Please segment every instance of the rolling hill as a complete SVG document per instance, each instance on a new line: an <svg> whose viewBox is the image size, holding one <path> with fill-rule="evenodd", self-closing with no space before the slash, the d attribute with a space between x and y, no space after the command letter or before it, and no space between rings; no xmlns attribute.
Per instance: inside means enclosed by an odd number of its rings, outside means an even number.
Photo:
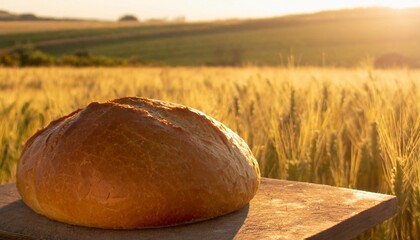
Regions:
<svg viewBox="0 0 420 240"><path fill-rule="evenodd" d="M0 10L0 21L63 21L65 20L69 21L78 20L76 19L61 19L46 17L41 17L34 15L36 14L28 13L18 14L9 12L4 10Z"/></svg>
<svg viewBox="0 0 420 240"><path fill-rule="evenodd" d="M120 58L134 58L153 63L190 66L201 65L235 65L242 64L265 65L334 66L347 67L356 66L364 62L375 61L383 65L405 65L413 67L419 66L420 58L420 8L397 10L385 8L367 8L361 9L341 10L263 19L251 19L247 20L158 25L134 25L108 28L103 27L84 29L44 31L37 27L37 31L25 33L12 33L0 35L0 49L5 52L20 44L31 44L45 52L57 56L69 54L81 49L86 49L95 54Z"/></svg>

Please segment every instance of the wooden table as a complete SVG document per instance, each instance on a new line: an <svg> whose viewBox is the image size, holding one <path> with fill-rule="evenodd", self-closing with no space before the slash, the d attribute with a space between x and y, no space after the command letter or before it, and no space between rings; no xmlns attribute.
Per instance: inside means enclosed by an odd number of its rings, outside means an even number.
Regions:
<svg viewBox="0 0 420 240"><path fill-rule="evenodd" d="M249 205L238 211L212 220L182 226L157 229L135 230L107 230L74 226L50 220L35 213L22 202L14 184L0 185L0 239L47 239L51 240L84 239L195 239L203 240L212 239L350 239L393 216L397 210L397 198L392 196L315 184L269 179L263 178L257 194Z"/></svg>

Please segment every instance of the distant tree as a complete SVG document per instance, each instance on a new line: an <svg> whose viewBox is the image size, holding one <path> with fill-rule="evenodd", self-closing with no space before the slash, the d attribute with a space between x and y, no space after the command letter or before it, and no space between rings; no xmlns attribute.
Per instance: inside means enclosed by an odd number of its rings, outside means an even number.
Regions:
<svg viewBox="0 0 420 240"><path fill-rule="evenodd" d="M125 15L121 17L120 17L118 21L122 22L127 21L133 21L137 22L138 20L138 18L136 16L132 15Z"/></svg>
<svg viewBox="0 0 420 240"><path fill-rule="evenodd" d="M47 66L54 65L55 59L51 56L36 49L32 46L28 45L24 45L22 46L18 46L8 53L0 56L0 65L9 66L18 66L22 67L31 66Z"/></svg>
<svg viewBox="0 0 420 240"><path fill-rule="evenodd" d="M18 16L20 20L30 21L33 20L37 20L38 18L33 14L27 13L29 14L22 14Z"/></svg>

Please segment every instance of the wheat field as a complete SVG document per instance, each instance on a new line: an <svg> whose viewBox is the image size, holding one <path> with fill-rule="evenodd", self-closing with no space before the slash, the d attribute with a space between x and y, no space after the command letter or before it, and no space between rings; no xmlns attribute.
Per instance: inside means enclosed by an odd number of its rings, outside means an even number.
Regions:
<svg viewBox="0 0 420 240"><path fill-rule="evenodd" d="M382 71L369 68L352 69L251 67L235 68L216 68L197 67L193 68L32 68L16 69L0 68L0 183L14 182L16 164L25 141L39 129L45 126L52 120L94 101L101 101L126 96L140 96L176 102L199 109L225 124L245 139L259 162L263 176L275 178L312 182L397 195L399 207L397 216L366 233L359 238L402 239L419 239L420 233L420 71L402 69Z"/></svg>

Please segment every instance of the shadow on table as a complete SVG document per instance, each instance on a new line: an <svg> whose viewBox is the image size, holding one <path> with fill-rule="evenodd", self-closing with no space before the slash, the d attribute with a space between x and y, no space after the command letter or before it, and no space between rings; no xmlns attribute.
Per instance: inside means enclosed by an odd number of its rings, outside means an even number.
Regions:
<svg viewBox="0 0 420 240"><path fill-rule="evenodd" d="M5 237L5 234L14 233L9 236L12 239L36 239L40 238L51 239L81 239L124 239L198 239L202 240L209 239L233 239L245 221L249 211L249 204L238 211L221 217L201 222L174 227L169 227L157 229L131 230L108 230L75 226L54 221L37 214L24 204L22 200L18 200L8 204L0 209L0 237ZM26 238L23 236L31 236Z"/></svg>

